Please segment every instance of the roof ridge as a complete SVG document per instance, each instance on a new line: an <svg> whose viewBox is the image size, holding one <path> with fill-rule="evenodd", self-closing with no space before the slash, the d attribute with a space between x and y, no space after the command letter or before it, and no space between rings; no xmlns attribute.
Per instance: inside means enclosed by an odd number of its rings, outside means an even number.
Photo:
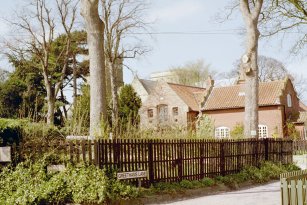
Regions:
<svg viewBox="0 0 307 205"><path fill-rule="evenodd" d="M167 82L167 84L176 85L180 86L185 87L197 88L206 90L206 88L195 86L181 84L175 83Z"/></svg>
<svg viewBox="0 0 307 205"><path fill-rule="evenodd" d="M259 85L263 84L274 83L285 83L284 79L279 79L281 80L267 81L263 82L259 82ZM224 86L216 87L214 85L213 89L219 89L232 87L236 87L241 86L246 84L235 84L233 85Z"/></svg>

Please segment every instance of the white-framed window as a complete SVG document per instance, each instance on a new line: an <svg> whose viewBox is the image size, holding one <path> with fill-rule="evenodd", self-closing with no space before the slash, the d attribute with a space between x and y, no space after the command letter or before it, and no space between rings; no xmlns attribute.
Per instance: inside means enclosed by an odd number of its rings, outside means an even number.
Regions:
<svg viewBox="0 0 307 205"><path fill-rule="evenodd" d="M287 97L287 105L288 107L292 107L292 98L291 94L288 94Z"/></svg>
<svg viewBox="0 0 307 205"><path fill-rule="evenodd" d="M265 125L258 125L258 130L259 138L268 138L268 127Z"/></svg>
<svg viewBox="0 0 307 205"><path fill-rule="evenodd" d="M219 127L215 129L215 137L218 138L229 138L230 136L230 129L227 127Z"/></svg>

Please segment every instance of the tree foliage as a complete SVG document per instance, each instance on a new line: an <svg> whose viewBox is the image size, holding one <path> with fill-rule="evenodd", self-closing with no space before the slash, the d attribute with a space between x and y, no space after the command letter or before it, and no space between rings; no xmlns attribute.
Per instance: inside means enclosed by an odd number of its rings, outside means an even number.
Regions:
<svg viewBox="0 0 307 205"><path fill-rule="evenodd" d="M132 86L133 85L125 85L120 89L119 98L119 117L121 121L121 126L125 126L129 124L133 126L137 126L139 122L139 114L138 112L141 106L141 100L140 98L134 90Z"/></svg>
<svg viewBox="0 0 307 205"><path fill-rule="evenodd" d="M171 68L170 70L173 75L174 75L173 79L174 83L182 84L191 86L195 86L201 84L205 81L206 81L209 76L210 75L214 75L215 73L212 69L211 71L210 65L205 63L203 60L197 60L193 62L189 62L181 66L176 66Z"/></svg>
<svg viewBox="0 0 307 205"><path fill-rule="evenodd" d="M272 36L279 33L285 36L292 33L296 33L297 35L296 41L292 47L291 51L295 53L302 51L306 48L307 42L307 30L306 26L307 22L307 0L273 0L271 1L265 1L264 7L260 23L261 23L261 27L262 35L268 37ZM293 39L292 35L290 39Z"/></svg>

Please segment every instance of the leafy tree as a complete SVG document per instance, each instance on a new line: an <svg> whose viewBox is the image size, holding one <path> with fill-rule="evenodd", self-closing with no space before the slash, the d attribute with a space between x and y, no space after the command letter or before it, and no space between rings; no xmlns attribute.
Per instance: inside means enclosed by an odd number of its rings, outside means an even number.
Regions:
<svg viewBox="0 0 307 205"><path fill-rule="evenodd" d="M15 67L15 71L12 73L7 81L14 82L19 82L27 88L19 95L22 99L22 105L20 105L20 114L19 112L20 117L24 117L33 119L34 121L38 121L44 117L43 109L45 101L46 91L43 80L43 76L41 74L37 64L38 60L34 57L28 60L11 55L9 55L9 60L11 64Z"/></svg>
<svg viewBox="0 0 307 205"><path fill-rule="evenodd" d="M125 85L120 89L119 98L119 115L121 122L121 126L126 126L127 124L134 125L132 126L138 125L139 121L139 116L138 112L141 106L141 100L140 98L134 90L132 86L133 85Z"/></svg>
<svg viewBox="0 0 307 205"><path fill-rule="evenodd" d="M16 118L19 116L19 112L21 108L23 100L23 94L26 90L27 89L26 84L19 80L10 80L3 83L0 87L0 117L5 118Z"/></svg>
<svg viewBox="0 0 307 205"><path fill-rule="evenodd" d="M55 9L49 4L47 0L35 0L23 8L25 9L21 12L16 12L16 16L14 18L14 22L10 22L13 26L21 32L24 32L29 37L24 37L18 41L21 44L11 43L7 43L10 55L17 56L21 59L25 59L29 61L34 57L38 60L38 67L44 79L44 85L46 90L47 112L46 118L47 124L54 125L54 116L56 108L56 98L63 84L66 74L71 42L71 33L74 29L75 25L77 10L77 1L71 0L59 0L55 1ZM53 46L60 37L55 32L62 28L66 34L65 37L65 47L60 52L55 45ZM59 64L60 61L64 61L66 63Z"/></svg>
<svg viewBox="0 0 307 205"><path fill-rule="evenodd" d="M170 70L174 75L173 80L171 80L175 83L187 85L194 86L198 83L201 83L205 81L209 76L209 75L213 75L216 73L210 69L210 65L205 64L203 60L198 60L194 62L189 62L181 66L172 67Z"/></svg>

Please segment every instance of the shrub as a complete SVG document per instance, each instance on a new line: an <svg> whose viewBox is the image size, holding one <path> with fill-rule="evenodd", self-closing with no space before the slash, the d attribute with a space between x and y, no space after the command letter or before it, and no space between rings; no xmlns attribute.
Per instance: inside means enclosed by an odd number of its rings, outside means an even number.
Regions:
<svg viewBox="0 0 307 205"><path fill-rule="evenodd" d="M213 179L209 178L203 178L201 181L202 185L203 183L203 186L207 187L205 186L211 186L215 184L215 181Z"/></svg>
<svg viewBox="0 0 307 205"><path fill-rule="evenodd" d="M242 123L237 123L233 129L231 130L230 134L231 138L236 139L240 139L244 138L244 127Z"/></svg>
<svg viewBox="0 0 307 205"><path fill-rule="evenodd" d="M67 134L65 130L53 125L48 125L42 122L40 123L28 122L23 125L22 129L23 143L28 143L35 142L36 144L40 142L42 143L49 142L56 140L63 140L65 139Z"/></svg>
<svg viewBox="0 0 307 205"><path fill-rule="evenodd" d="M26 125L27 121L25 120L6 119L0 118L0 145L2 146L13 145L14 143L18 145L22 138L22 130L25 123Z"/></svg>
<svg viewBox="0 0 307 205"><path fill-rule="evenodd" d="M51 174L46 173L47 161L43 159L35 163L28 161L19 164L14 168L4 168L0 174L0 204L33 204L64 203L68 202L77 203L101 203L107 200L135 197L138 193L136 188L123 184L117 180L108 178L104 171L94 166L87 166L83 165L76 167L77 166L68 165L65 171Z"/></svg>
<svg viewBox="0 0 307 205"><path fill-rule="evenodd" d="M193 188L193 183L190 181L187 180L183 180L180 182L180 186L184 188L191 189Z"/></svg>
<svg viewBox="0 0 307 205"><path fill-rule="evenodd" d="M197 120L196 138L214 138L214 121L207 115L200 115Z"/></svg>

